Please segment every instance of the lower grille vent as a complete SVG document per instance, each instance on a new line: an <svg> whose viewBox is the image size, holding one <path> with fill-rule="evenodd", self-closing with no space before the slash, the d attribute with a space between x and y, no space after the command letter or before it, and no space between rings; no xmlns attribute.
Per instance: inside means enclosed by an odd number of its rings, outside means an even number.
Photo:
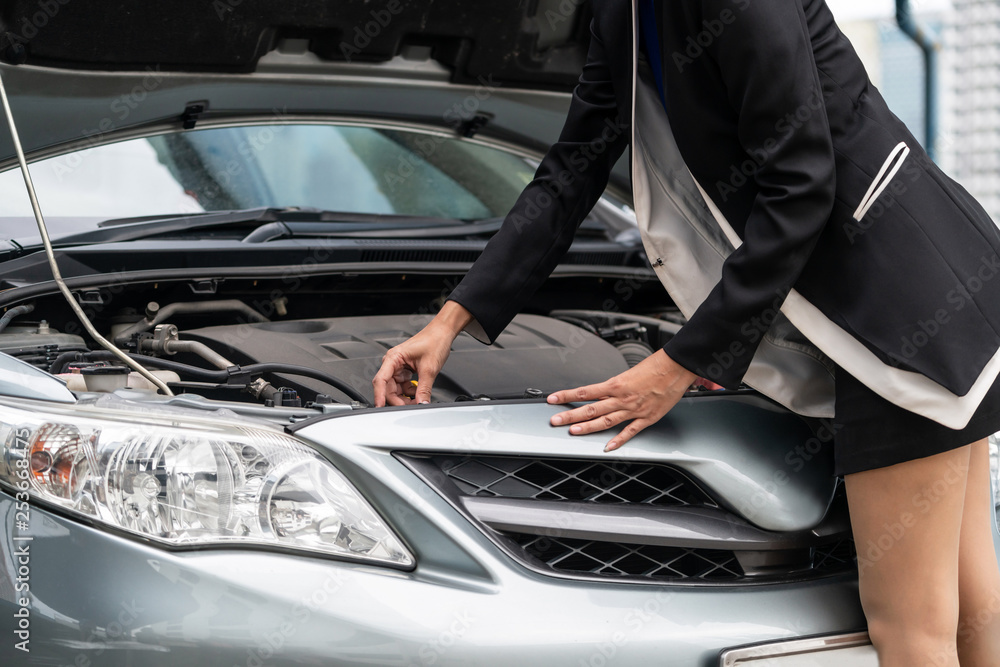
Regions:
<svg viewBox="0 0 1000 667"><path fill-rule="evenodd" d="M559 573L656 582L699 582L740 583L787 577L790 571L810 571L817 576L854 569L854 543L849 538L802 550L802 558L796 563L785 563L769 572L761 570L748 574L740 564L740 554L734 551L620 543L561 538L517 533L503 533L521 547L527 557L546 569Z"/></svg>
<svg viewBox="0 0 1000 667"><path fill-rule="evenodd" d="M559 572L670 581L698 579L708 581L739 580L745 575L732 551L699 549L646 545L636 545L569 539L560 539L534 535L510 534L511 538L521 546L527 554L541 562L547 567Z"/></svg>
<svg viewBox="0 0 1000 667"><path fill-rule="evenodd" d="M856 568L856 552L854 540L850 538L818 546L813 551L813 569L818 572L830 573L848 570Z"/></svg>

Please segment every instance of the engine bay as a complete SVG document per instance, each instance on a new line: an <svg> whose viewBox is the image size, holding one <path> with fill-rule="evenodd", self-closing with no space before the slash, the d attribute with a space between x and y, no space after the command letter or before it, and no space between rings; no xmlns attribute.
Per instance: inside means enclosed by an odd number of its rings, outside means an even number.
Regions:
<svg viewBox="0 0 1000 667"><path fill-rule="evenodd" d="M359 289L358 278L348 278L331 289L328 276L297 279L296 290L276 290L266 281L198 281L108 284L74 293L101 334L165 382L175 394L220 402L315 411L372 406L372 380L386 351L421 330L447 295L431 276L412 276L405 290L392 288L385 276L365 281L367 289ZM679 327L680 314L668 306L656 313L645 281L629 278L629 294L622 290L623 281L575 278L572 292L548 288L534 298L530 312L519 314L491 346L463 332L454 341L449 359L434 382L432 402L541 398L552 391L604 381L636 364L666 342ZM125 389L155 393L155 387L89 338L58 293L10 304L0 323L0 350L64 380L73 392L104 393ZM627 314L617 307L594 310L586 307L600 302L601 294L624 296L644 314ZM399 276L400 288L408 277Z"/></svg>

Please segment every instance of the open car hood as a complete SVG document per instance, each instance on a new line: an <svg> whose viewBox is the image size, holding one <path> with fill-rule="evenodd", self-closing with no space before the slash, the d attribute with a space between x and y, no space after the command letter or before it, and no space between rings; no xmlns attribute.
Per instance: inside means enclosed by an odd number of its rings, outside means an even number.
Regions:
<svg viewBox="0 0 1000 667"><path fill-rule="evenodd" d="M11 0L0 12L4 60L35 65L108 70L141 70L150 67L165 71L253 73L261 58L285 39L306 39L310 51L325 61L385 62L413 47L429 48L431 58L450 69L453 83L476 83L481 76L491 76L509 86L571 90L587 55L590 12L589 4L556 1L483 3L464 0L340 0L321 2L314 0L177 0L166 4L131 0L97 3L78 3L65 0Z"/></svg>
<svg viewBox="0 0 1000 667"><path fill-rule="evenodd" d="M126 0L99 4L58 1L12 0L0 10L0 65L26 153L35 157L103 142L125 130L148 131L151 126L188 127L204 119L258 115L278 121L290 116L315 115L389 119L427 123L467 136L477 132L543 153L559 135L573 89L586 58L591 12L588 3L524 3L420 2L343 0L335 3L300 0L279 3L262 0L181 1L165 5ZM7 128L0 131L0 170L13 166L14 150ZM626 157L617 164L610 181L627 193L630 183Z"/></svg>

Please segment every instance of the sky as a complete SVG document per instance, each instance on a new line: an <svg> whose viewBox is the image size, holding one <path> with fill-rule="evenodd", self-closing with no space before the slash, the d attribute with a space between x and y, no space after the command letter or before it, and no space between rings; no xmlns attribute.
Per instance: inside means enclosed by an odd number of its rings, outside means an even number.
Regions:
<svg viewBox="0 0 1000 667"><path fill-rule="evenodd" d="M895 16L895 0L826 0L833 12L836 20L840 22L870 18L882 18ZM926 11L934 12L949 9L951 5L950 0L911 0L911 5L917 15Z"/></svg>

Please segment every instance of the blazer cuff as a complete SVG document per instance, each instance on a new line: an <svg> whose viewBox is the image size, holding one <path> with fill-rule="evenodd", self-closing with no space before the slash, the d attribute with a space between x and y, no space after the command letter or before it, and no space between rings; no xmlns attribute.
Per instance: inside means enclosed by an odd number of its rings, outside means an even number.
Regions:
<svg viewBox="0 0 1000 667"><path fill-rule="evenodd" d="M689 328L687 334L683 325L679 332L662 346L663 351L675 362L698 376L716 383L730 390L738 389L753 357L753 350L747 350L745 345L741 356L728 351L718 352L714 350L725 348L712 345L713 341L707 340L697 332L695 328Z"/></svg>
<svg viewBox="0 0 1000 667"><path fill-rule="evenodd" d="M480 322L480 318L476 311L476 307L465 302L464 299L451 295L446 300L454 301L464 307L472 314L473 318L462 330L483 344L491 345L502 331L495 331L492 336Z"/></svg>

